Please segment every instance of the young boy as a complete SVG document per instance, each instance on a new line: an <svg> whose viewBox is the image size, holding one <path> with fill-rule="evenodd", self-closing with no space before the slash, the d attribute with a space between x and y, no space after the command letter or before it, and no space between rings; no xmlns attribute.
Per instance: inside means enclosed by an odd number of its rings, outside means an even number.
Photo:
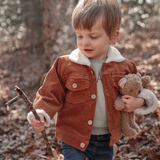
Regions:
<svg viewBox="0 0 160 160"><path fill-rule="evenodd" d="M40 122L36 120L31 112L28 115L28 119L31 124L36 130L40 131L44 129L44 126L49 126L51 120L58 111L58 116L56 126L56 135L62 142L62 148L64 156L64 160L85 160L86 158L94 160L111 160L113 156L113 144L117 143L121 137L120 120L120 114L114 107L114 103L119 91L118 82L125 74L137 72L136 66L130 61L124 58L117 49L111 46L117 39L121 22L121 13L118 2L115 0L82 0L76 7L73 12L72 21L73 27L77 36L77 48L69 55L62 56L57 59L48 73L42 86L37 93L36 98L33 105L40 117ZM133 97L126 95L121 99L126 103L125 111L130 112L142 106L148 99L144 97ZM146 106L147 113L152 111L157 107L149 109L149 106ZM154 98L149 101L157 101Z"/></svg>

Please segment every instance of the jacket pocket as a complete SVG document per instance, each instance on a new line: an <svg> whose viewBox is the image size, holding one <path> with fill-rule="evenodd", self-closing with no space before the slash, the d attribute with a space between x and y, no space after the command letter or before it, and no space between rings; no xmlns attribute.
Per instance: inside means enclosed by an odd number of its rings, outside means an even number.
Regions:
<svg viewBox="0 0 160 160"><path fill-rule="evenodd" d="M89 91L89 78L85 77L86 78L73 77L75 78L68 78L66 81L66 85L65 85L67 89L66 94L66 98L65 100L71 103L82 103L88 101L89 99L90 92Z"/></svg>

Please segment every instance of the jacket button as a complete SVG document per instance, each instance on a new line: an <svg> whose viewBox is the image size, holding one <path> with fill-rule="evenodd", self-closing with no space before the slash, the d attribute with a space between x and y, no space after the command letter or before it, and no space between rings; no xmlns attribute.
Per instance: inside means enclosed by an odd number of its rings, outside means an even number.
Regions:
<svg viewBox="0 0 160 160"><path fill-rule="evenodd" d="M81 143L80 146L82 148L86 147L85 146L85 143Z"/></svg>
<svg viewBox="0 0 160 160"><path fill-rule="evenodd" d="M91 97L92 99L96 99L96 95L94 94L92 94Z"/></svg>
<svg viewBox="0 0 160 160"><path fill-rule="evenodd" d="M89 120L88 123L88 125L92 125L93 121L92 123L92 120Z"/></svg>
<svg viewBox="0 0 160 160"><path fill-rule="evenodd" d="M94 72L95 71L91 70L91 74L94 74Z"/></svg>
<svg viewBox="0 0 160 160"><path fill-rule="evenodd" d="M77 84L75 83L73 83L72 86L73 88L77 88Z"/></svg>

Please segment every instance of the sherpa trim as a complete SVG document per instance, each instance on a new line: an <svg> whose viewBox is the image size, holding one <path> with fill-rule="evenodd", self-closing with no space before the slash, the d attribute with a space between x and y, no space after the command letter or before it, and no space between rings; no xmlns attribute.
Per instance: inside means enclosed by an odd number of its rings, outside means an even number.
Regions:
<svg viewBox="0 0 160 160"><path fill-rule="evenodd" d="M71 53L69 57L69 59L73 62L83 65L85 65L90 66L91 64L89 59L82 53L81 53L79 49L78 48L73 51ZM121 62L125 60L125 59L121 54L115 47L109 46L108 57L105 62L105 63L116 62Z"/></svg>
<svg viewBox="0 0 160 160"><path fill-rule="evenodd" d="M140 97L144 99L146 104L146 105L143 106L135 110L134 112L137 114L145 115L150 113L154 111L154 109L155 111L158 105L158 102L156 97L154 93L147 89L143 89L142 92L136 97Z"/></svg>
<svg viewBox="0 0 160 160"><path fill-rule="evenodd" d="M46 127L49 127L50 126L50 122L51 120L49 116L44 110L38 109L35 111L38 113L42 113L43 114L45 118L45 122L44 123ZM30 111L27 116L27 119L30 124L31 124L31 120L30 122L32 116L34 116L32 112Z"/></svg>

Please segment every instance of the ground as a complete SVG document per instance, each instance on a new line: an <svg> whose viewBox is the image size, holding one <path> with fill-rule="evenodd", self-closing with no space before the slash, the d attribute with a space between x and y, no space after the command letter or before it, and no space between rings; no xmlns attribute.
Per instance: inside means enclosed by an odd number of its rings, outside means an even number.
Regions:
<svg viewBox="0 0 160 160"><path fill-rule="evenodd" d="M39 87L39 81L44 69L44 59L43 48L38 48L36 53L32 53L29 49L25 49L21 48L11 52L7 51L0 54L0 117L1 115L0 124L0 159L3 160L39 160L47 158L45 144L40 132L35 131L31 126L26 119L27 114L29 111L27 107L22 100L19 100L10 106L10 110L7 110L5 103L16 96L18 92L14 91L15 85L18 85L26 94L31 101L34 100L36 92ZM154 30L154 32L143 31L143 35L138 36L134 34L124 36L124 30L122 29L118 40L115 45L125 57L135 62L139 71L142 71L151 76L152 80L149 87L156 95L159 100L160 97L160 36L158 30ZM160 158L160 102L156 111L146 116L136 115L136 122L139 124L142 131L135 139L130 139L122 138L114 147L115 155L113 160L127 160L132 159L141 160L159 160ZM47 128L46 132L52 146L55 157L54 159L63 159L60 148L60 141L56 139L54 135L55 131L54 124L54 120L51 127Z"/></svg>

